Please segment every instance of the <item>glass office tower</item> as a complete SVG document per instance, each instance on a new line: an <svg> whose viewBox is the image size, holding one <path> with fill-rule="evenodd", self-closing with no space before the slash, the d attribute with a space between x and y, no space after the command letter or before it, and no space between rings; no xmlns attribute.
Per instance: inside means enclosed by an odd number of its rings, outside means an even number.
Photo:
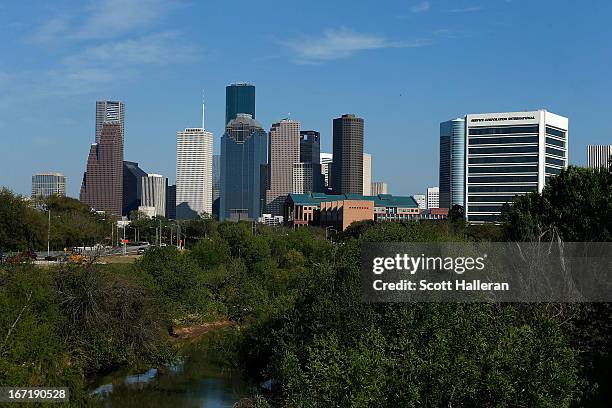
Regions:
<svg viewBox="0 0 612 408"><path fill-rule="evenodd" d="M464 205L465 171L465 122L464 118L459 118L440 123L440 167L439 172L440 204L440 208L452 208L453 205Z"/></svg>
<svg viewBox="0 0 612 408"><path fill-rule="evenodd" d="M265 176L267 172L267 134L259 123L254 120L250 114L238 113L236 118L231 120L226 127L226 131L221 139L221 173L220 220L234 220L257 219L261 214L265 198Z"/></svg>
<svg viewBox="0 0 612 408"><path fill-rule="evenodd" d="M66 177L61 173L37 173L32 176L32 190L31 197L47 197L53 195L66 196Z"/></svg>
<svg viewBox="0 0 612 408"><path fill-rule="evenodd" d="M232 120L236 118L238 113L250 114L252 118L255 119L255 86L248 83L232 83L226 87L226 112L225 123L226 125Z"/></svg>

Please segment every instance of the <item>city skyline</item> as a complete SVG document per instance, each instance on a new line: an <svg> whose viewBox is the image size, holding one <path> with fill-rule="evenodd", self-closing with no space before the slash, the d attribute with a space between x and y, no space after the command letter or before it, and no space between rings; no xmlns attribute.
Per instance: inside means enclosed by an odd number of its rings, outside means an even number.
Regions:
<svg viewBox="0 0 612 408"><path fill-rule="evenodd" d="M80 157L85 157L92 137L93 101L118 100L126 103L125 157L173 180L174 166L172 152L176 129L199 127L201 91L206 90L208 127L215 133L215 153L224 129L226 85L236 81L248 81L258 87L257 119L265 129L289 112L307 128L321 131L321 151L331 151L331 120L345 112L354 112L368 122L364 150L378 158L371 177L387 180L390 190L400 195L425 191L425 186L437 184L439 122L475 112L502 112L545 108L571 118L570 164L586 165L586 145L610 143L612 124L592 118L606 116L611 85L606 74L612 66L605 41L610 30L604 18L612 11L611 4L601 3L582 8L553 2L495 1L480 7L459 6L452 2L437 2L418 12L411 9L418 2L395 2L382 10L348 6L343 2L327 5L323 14L319 5L304 5L300 18L266 27L256 24L257 18L222 37L217 34L230 22L220 5L184 4L177 6L161 1L146 2L148 13L133 12L144 9L142 1L126 0L124 7L108 11L122 23L109 35L101 24L105 1L92 8L69 2L30 8L18 3L2 5L6 52L15 57L0 64L0 81L5 92L0 103L0 133L7 136L0 157L0 183L24 195L29 195L31 173L50 170L63 172L68 179L67 194L76 198L84 166ZM280 16L277 4L243 4L231 16ZM564 29L523 16L527 3L531 14L570 22ZM235 54L230 45L248 33L253 46ZM401 165L407 174L423 173L423 178L406 177L395 170ZM392 122L397 116L407 122L399 132ZM550 61L560 56L564 62L549 70ZM457 61L451 71L443 61ZM522 57L531 61L526 71ZM500 27L520 27L502 31ZM251 64L239 63L246 57Z"/></svg>

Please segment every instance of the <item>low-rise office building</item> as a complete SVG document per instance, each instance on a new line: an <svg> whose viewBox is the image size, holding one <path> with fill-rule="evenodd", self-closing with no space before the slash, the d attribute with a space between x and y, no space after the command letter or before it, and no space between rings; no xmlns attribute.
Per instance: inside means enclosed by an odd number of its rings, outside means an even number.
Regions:
<svg viewBox="0 0 612 408"><path fill-rule="evenodd" d="M344 231L352 222L368 220L379 222L404 222L414 220L447 218L440 212L431 213L422 211L413 197L394 196L387 194L381 194L374 196L365 196L354 194L348 194L330 195L318 193L310 194L288 194L285 204L284 213L286 224L292 227L297 227L306 225L327 227L331 226Z"/></svg>
<svg viewBox="0 0 612 408"><path fill-rule="evenodd" d="M31 197L48 197L53 195L64 196L66 195L66 177L61 173L37 173L32 176L32 190Z"/></svg>

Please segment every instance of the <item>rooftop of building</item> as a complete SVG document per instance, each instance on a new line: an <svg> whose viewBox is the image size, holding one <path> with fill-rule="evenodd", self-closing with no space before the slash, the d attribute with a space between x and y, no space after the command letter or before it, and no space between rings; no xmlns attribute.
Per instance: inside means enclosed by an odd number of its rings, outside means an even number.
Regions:
<svg viewBox="0 0 612 408"><path fill-rule="evenodd" d="M240 127L247 126L259 128L263 129L260 123L253 119L252 115L244 113L237 113L237 117L229 121L226 128L235 127Z"/></svg>
<svg viewBox="0 0 612 408"><path fill-rule="evenodd" d="M233 82L228 85L228 87L237 86L254 86L253 84L246 82L241 82L237 81L239 82Z"/></svg>
<svg viewBox="0 0 612 408"><path fill-rule="evenodd" d="M317 205L323 202L350 200L354 200L373 201L375 206L414 208L418 208L418 205L414 198L410 196L394 196L390 194L381 194L373 196L367 196L356 194L345 194L333 195L322 193L314 193L298 194L292 193L288 195L287 200L291 200L294 204L309 205Z"/></svg>
<svg viewBox="0 0 612 408"><path fill-rule="evenodd" d="M33 176L53 176L64 177L64 175L63 173L55 172L42 172L38 173L34 173Z"/></svg>

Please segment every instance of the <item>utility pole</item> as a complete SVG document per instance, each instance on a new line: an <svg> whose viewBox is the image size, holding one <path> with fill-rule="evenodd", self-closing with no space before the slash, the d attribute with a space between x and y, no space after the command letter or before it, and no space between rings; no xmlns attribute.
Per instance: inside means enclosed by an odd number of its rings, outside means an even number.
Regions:
<svg viewBox="0 0 612 408"><path fill-rule="evenodd" d="M48 233L47 252L47 257L51 256L50 255L50 238L51 220L51 212L49 207L48 209Z"/></svg>

